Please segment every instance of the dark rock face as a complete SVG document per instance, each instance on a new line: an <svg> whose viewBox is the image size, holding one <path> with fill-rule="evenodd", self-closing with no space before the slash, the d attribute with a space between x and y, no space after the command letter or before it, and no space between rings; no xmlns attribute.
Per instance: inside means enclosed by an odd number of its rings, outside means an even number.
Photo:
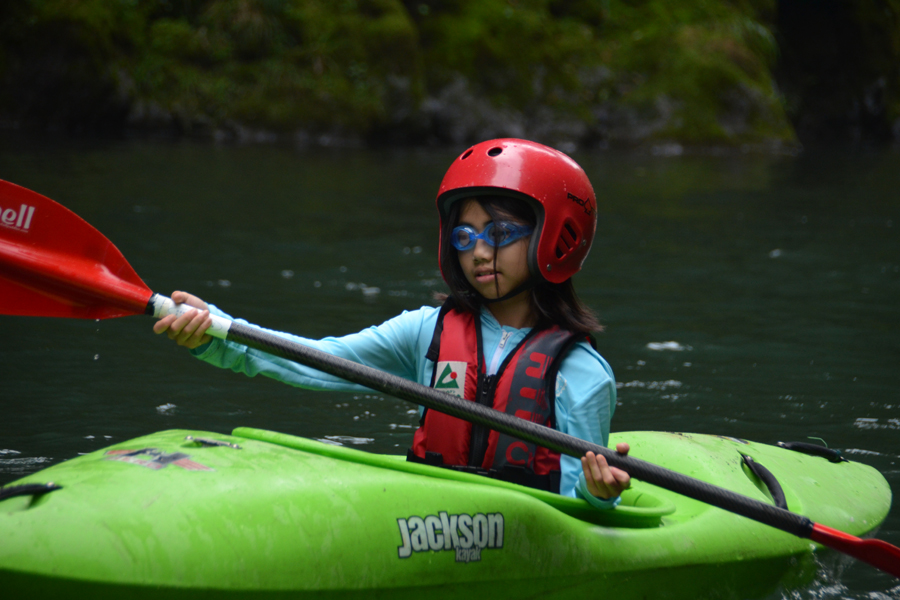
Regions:
<svg viewBox="0 0 900 600"><path fill-rule="evenodd" d="M781 57L775 72L777 81L785 96L788 113L801 140L808 143L858 140L882 142L896 137L900 129L900 2L888 0L860 0L852 2L840 0L779 0L776 27Z"/></svg>

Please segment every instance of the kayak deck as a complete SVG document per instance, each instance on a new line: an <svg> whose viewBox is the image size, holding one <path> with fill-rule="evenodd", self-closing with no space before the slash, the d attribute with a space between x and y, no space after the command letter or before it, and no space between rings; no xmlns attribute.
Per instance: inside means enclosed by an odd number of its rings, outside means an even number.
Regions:
<svg viewBox="0 0 900 600"><path fill-rule="evenodd" d="M220 597L408 597L490 593L500 597L568 598L602 591L614 598L697 598L731 588L748 597L768 591L791 572L797 557L809 561L811 542L636 480L617 509L599 512L580 500L468 474L258 429L238 428L231 435L175 430L144 436L54 466L15 483L55 482L63 489L38 496L22 496L0 501L0 588L11 591L52 593L57 597L184 597L207 593ZM615 435L611 443L628 441L634 456L769 503L768 489L742 464L741 453L766 466L780 482L790 510L856 536L874 530L890 510L891 492L880 473L860 463L836 463L772 446L708 435L632 432Z"/></svg>

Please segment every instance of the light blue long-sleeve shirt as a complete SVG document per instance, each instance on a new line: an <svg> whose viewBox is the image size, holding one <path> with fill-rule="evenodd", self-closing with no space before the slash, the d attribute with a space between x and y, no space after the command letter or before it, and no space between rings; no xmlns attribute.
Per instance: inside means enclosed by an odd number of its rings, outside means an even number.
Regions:
<svg viewBox="0 0 900 600"><path fill-rule="evenodd" d="M281 332L272 333L331 354L426 385L430 385L434 363L425 357L432 338L439 311L436 307L423 307L413 311L407 311L381 324L350 335L312 340ZM556 388L555 426L559 431L603 446L607 446L610 422L616 405L616 388L612 370L605 360L586 342L580 342L573 347L560 366ZM253 377L260 374L297 387L316 390L369 391L363 387L305 366L236 343L217 340L192 351L197 357L211 364ZM485 364L490 374L529 332L529 328L519 329L500 325L488 309L483 309L481 317ZM612 508L619 499L600 500L588 492L579 459L562 455L560 490L561 495L583 498L598 508ZM211 313L228 318L232 317L211 306Z"/></svg>

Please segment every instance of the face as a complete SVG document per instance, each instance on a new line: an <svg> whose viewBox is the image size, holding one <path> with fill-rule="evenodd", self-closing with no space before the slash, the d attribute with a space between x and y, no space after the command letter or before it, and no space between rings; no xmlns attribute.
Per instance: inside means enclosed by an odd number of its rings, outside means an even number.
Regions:
<svg viewBox="0 0 900 600"><path fill-rule="evenodd" d="M494 260L495 249L480 238L472 249L458 252L459 263L466 278L476 291L488 299L499 298L526 282L530 276L527 264L527 253L529 237L527 236L496 249L496 266ZM480 234L486 227L493 219L476 200L465 200L461 208L458 225L467 225L472 227Z"/></svg>

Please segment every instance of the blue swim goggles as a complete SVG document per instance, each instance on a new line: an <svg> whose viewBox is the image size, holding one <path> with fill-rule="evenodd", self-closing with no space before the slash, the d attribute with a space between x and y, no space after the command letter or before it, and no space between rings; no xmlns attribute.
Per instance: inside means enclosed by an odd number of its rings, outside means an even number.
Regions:
<svg viewBox="0 0 900 600"><path fill-rule="evenodd" d="M479 235L473 227L466 225L458 226L453 229L450 240L454 248L459 251L465 251L473 248L479 239L484 240L490 247L502 247L531 234L534 227L508 222L490 222Z"/></svg>

